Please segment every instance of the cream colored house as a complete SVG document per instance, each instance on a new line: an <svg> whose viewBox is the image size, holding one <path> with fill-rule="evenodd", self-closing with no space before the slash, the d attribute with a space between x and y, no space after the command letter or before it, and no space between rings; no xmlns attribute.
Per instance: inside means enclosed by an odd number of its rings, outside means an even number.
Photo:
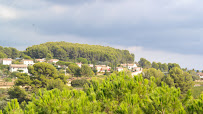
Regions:
<svg viewBox="0 0 203 114"><path fill-rule="evenodd" d="M22 60L23 64L28 65L34 65L35 64L33 60L29 59L26 59Z"/></svg>
<svg viewBox="0 0 203 114"><path fill-rule="evenodd" d="M10 72L17 72L28 73L27 65L23 64L11 64L10 67Z"/></svg>
<svg viewBox="0 0 203 114"><path fill-rule="evenodd" d="M56 63L60 60L56 59L52 59L47 62L51 63Z"/></svg>
<svg viewBox="0 0 203 114"><path fill-rule="evenodd" d="M0 59L0 63L2 63L4 65L8 65L12 64L12 59L10 58L2 58L4 59Z"/></svg>
<svg viewBox="0 0 203 114"><path fill-rule="evenodd" d="M121 64L121 66L129 69L133 69L137 67L137 65L135 64Z"/></svg>

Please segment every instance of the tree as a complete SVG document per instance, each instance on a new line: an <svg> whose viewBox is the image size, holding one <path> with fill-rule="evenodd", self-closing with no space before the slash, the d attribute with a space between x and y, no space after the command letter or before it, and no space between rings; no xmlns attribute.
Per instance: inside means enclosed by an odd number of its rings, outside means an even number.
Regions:
<svg viewBox="0 0 203 114"><path fill-rule="evenodd" d="M174 67L182 68L178 65L180 64L172 63L168 63L168 69L169 71Z"/></svg>
<svg viewBox="0 0 203 114"><path fill-rule="evenodd" d="M88 60L85 58L80 57L80 58L77 59L77 61L82 63L83 64L88 64Z"/></svg>
<svg viewBox="0 0 203 114"><path fill-rule="evenodd" d="M143 74L143 78L149 79L150 81L151 77L154 77L156 81L155 81L157 85L160 85L163 77L164 77L164 74L159 70L154 69L156 68L150 68L148 69L144 69Z"/></svg>
<svg viewBox="0 0 203 114"><path fill-rule="evenodd" d="M14 87L9 89L8 93L11 100L12 99L17 98L20 103L24 101L27 101L25 102L29 101L29 97L27 93L24 89L22 89L18 86L14 86Z"/></svg>
<svg viewBox="0 0 203 114"><path fill-rule="evenodd" d="M53 57L49 52L46 56L46 59L47 61L53 58Z"/></svg>
<svg viewBox="0 0 203 114"><path fill-rule="evenodd" d="M48 84L51 79L55 79L54 80L59 78L62 82L64 82L65 85L66 81L63 79L65 79L65 75L59 75L56 69L53 65L47 63L41 62L43 63L37 63L32 66L28 67L29 73L33 76L29 79L31 80L30 86L32 86L32 88L43 88L47 87Z"/></svg>
<svg viewBox="0 0 203 114"><path fill-rule="evenodd" d="M186 93L187 91L193 87L193 83L192 76L186 72L184 72L178 67L173 67L169 72L171 78L173 78L175 87L178 88L180 88L182 93Z"/></svg>
<svg viewBox="0 0 203 114"><path fill-rule="evenodd" d="M72 74L72 76L80 77L81 75L81 70L79 66L74 64L70 64L68 67L67 72L68 73Z"/></svg>
<svg viewBox="0 0 203 114"><path fill-rule="evenodd" d="M140 61L138 62L141 67L144 68L151 68L151 63L147 60L144 58L140 58Z"/></svg>
<svg viewBox="0 0 203 114"><path fill-rule="evenodd" d="M161 70L164 72L168 72L168 65L165 63L161 65Z"/></svg>
<svg viewBox="0 0 203 114"><path fill-rule="evenodd" d="M88 65L84 64L81 66L81 75L88 77L88 76L92 76L94 74L92 70Z"/></svg>
<svg viewBox="0 0 203 114"><path fill-rule="evenodd" d="M152 63L152 68L154 68L158 70L159 69L159 65L155 62Z"/></svg>

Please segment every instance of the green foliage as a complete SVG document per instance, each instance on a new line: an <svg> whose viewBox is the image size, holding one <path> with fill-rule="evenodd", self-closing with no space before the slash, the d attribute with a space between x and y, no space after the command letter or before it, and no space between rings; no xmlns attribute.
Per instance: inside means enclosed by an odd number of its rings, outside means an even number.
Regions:
<svg viewBox="0 0 203 114"><path fill-rule="evenodd" d="M22 89L18 86L14 86L14 87L9 89L8 93L10 97L10 99L12 99L17 98L20 103L24 101L29 101L29 98L27 92L23 89Z"/></svg>
<svg viewBox="0 0 203 114"><path fill-rule="evenodd" d="M62 86L61 83L62 81L64 84L66 83L66 79L65 75L58 73L58 72L54 66L50 64L42 62L43 63L37 63L32 66L29 66L28 68L31 75L30 77L29 75L20 73L16 74L16 78L17 77L19 78L15 81L15 85L20 86L26 86L34 88L46 88L48 86L50 90L50 88L54 88L55 85L57 87L55 88L60 88ZM49 84L53 84L52 86ZM59 81L60 79L61 81Z"/></svg>
<svg viewBox="0 0 203 114"><path fill-rule="evenodd" d="M48 42L46 43L38 45L35 45L26 49L26 54L32 57L33 58L46 58L48 53L49 53L55 58L66 61L68 56L69 59L76 60L78 59L76 58L85 58L89 61L93 62L100 61L109 61L109 62L117 60L117 61L121 63L130 62L134 62L134 55L129 53L129 51L125 50L113 49L115 48L101 46L97 45L78 44L77 44L65 42Z"/></svg>
<svg viewBox="0 0 203 114"><path fill-rule="evenodd" d="M186 71L191 75L192 75L193 81L198 80L200 80L200 78L194 70L188 70L190 71Z"/></svg>
<svg viewBox="0 0 203 114"><path fill-rule="evenodd" d="M158 64L155 62L152 63L152 68L154 68L158 70L159 68L159 64Z"/></svg>
<svg viewBox="0 0 203 114"><path fill-rule="evenodd" d="M194 98L199 98L199 97L203 92L203 86L201 85L202 86L193 87L192 90L192 94Z"/></svg>
<svg viewBox="0 0 203 114"><path fill-rule="evenodd" d="M194 101L190 104L189 104L188 108L188 112L192 114L202 114L203 112L203 95L202 93L199 99L192 100Z"/></svg>
<svg viewBox="0 0 203 114"><path fill-rule="evenodd" d="M94 75L94 73L90 67L88 65L84 64L81 66L81 75L84 76L88 77Z"/></svg>
<svg viewBox="0 0 203 114"><path fill-rule="evenodd" d="M159 70L154 69L156 68L150 68L148 69L144 69L143 73L143 77L147 79L151 79L151 77L155 77L155 80L157 81L155 81L157 85L160 85L163 77L164 77L164 74Z"/></svg>
<svg viewBox="0 0 203 114"><path fill-rule="evenodd" d="M3 113L6 114L22 114L23 113L22 109L21 109L19 104L17 100L18 99L12 99L10 103L9 101L8 104L6 108L4 109Z"/></svg>
<svg viewBox="0 0 203 114"><path fill-rule="evenodd" d="M180 88L182 93L186 93L188 90L192 88L193 84L192 76L188 73L187 72L183 72L179 67L173 67L169 72L169 73L171 77L172 78L173 78L175 86L175 87L179 88L178 87Z"/></svg>
<svg viewBox="0 0 203 114"><path fill-rule="evenodd" d="M151 68L151 63L147 60L144 58L140 58L140 61L138 62L141 67L144 68Z"/></svg>
<svg viewBox="0 0 203 114"><path fill-rule="evenodd" d="M65 87L64 82L60 79L51 79L48 81L47 88L46 86L47 90L55 89L53 88L59 88L57 89L61 90Z"/></svg>
<svg viewBox="0 0 203 114"><path fill-rule="evenodd" d="M202 113L203 101L203 93L199 99L193 99L189 91L186 96L181 99L181 90L174 87L170 87L162 82L161 86L157 86L153 76L150 80L144 79L141 75L131 78L123 72L119 72L116 76L114 73L101 82L97 81L92 81L91 84L85 84L83 91L63 89L64 90L55 89L49 90L41 89L32 96L31 101L27 104L23 104L22 110L16 100L12 100L8 104L3 113L11 113L16 111L27 114L34 113L44 114L67 113L73 114L78 113L114 113L130 114L135 113L151 113L155 114L174 113L182 113L180 114L189 113ZM172 69L176 71L170 71L177 73L181 72L178 69Z"/></svg>
<svg viewBox="0 0 203 114"><path fill-rule="evenodd" d="M90 82L85 79L78 79L76 80L72 80L71 82L71 86L76 87L82 87L86 84L88 84L89 86Z"/></svg>
<svg viewBox="0 0 203 114"><path fill-rule="evenodd" d="M88 60L85 58L79 57L77 60L77 61L82 63L83 64L88 64Z"/></svg>
<svg viewBox="0 0 203 114"><path fill-rule="evenodd" d="M168 63L168 68L169 72L172 68L176 67L181 68L179 65L180 64L172 63Z"/></svg>
<svg viewBox="0 0 203 114"><path fill-rule="evenodd" d="M81 75L81 70L79 66L75 64L71 64L68 66L67 73L73 74L71 75L73 76L80 77Z"/></svg>

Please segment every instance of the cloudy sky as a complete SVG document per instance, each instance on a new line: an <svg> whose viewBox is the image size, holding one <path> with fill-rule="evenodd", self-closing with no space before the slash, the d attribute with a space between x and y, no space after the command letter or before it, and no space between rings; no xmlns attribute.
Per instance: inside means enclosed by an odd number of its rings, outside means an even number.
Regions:
<svg viewBox="0 0 203 114"><path fill-rule="evenodd" d="M135 59L137 62L141 56L151 61L162 62L174 62L179 63L182 67L193 68L203 70L203 18L202 14L203 14L202 0L0 0L0 46L6 46L15 47L21 50L25 50L26 47L35 44L43 43L49 41L64 41L76 43L101 44L99 45L110 46L122 49L127 49L136 55Z"/></svg>

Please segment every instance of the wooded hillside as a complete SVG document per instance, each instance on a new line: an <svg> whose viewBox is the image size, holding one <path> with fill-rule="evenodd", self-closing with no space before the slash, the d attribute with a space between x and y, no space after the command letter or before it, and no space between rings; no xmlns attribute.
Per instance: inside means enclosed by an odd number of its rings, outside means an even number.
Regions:
<svg viewBox="0 0 203 114"><path fill-rule="evenodd" d="M100 61L116 62L121 63L129 62L134 62L134 54L130 54L128 50L123 50L117 49L110 47L106 46L108 47L97 45L80 44L76 43L60 42L59 42L48 42L46 43L32 46L27 48L25 53L29 56L33 58L46 58L47 56L51 56L54 58L56 58L62 60L66 60L70 59L75 60L80 57L85 58L89 61L93 62Z"/></svg>

